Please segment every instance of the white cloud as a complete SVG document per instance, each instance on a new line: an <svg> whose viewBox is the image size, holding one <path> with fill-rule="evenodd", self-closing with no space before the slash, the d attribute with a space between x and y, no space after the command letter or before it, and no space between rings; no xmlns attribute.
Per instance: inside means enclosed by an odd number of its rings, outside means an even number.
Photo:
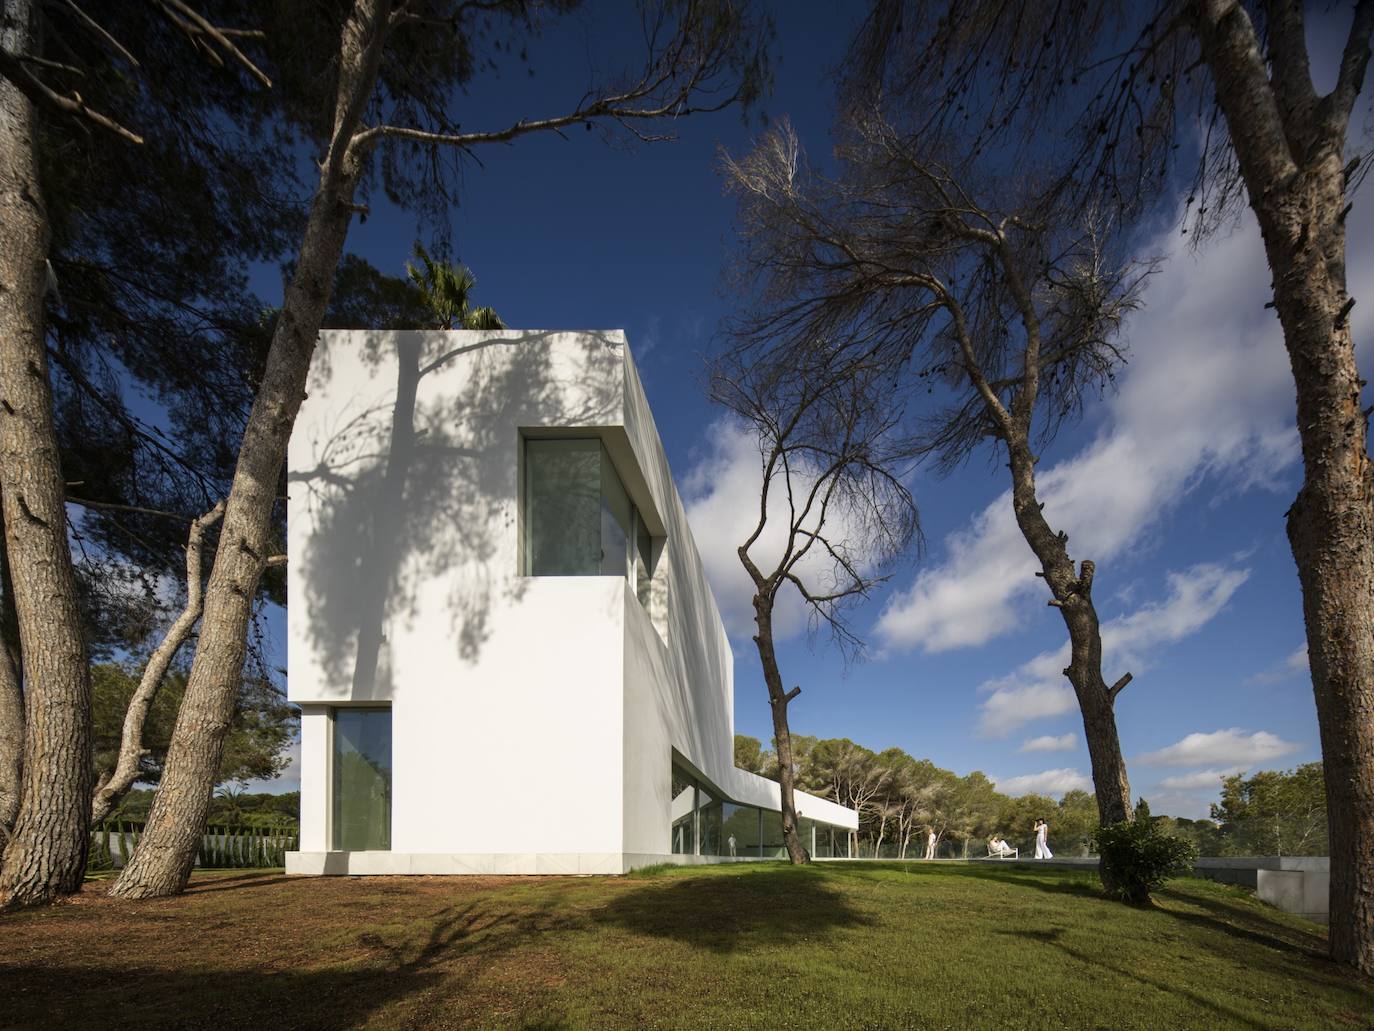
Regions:
<svg viewBox="0 0 1374 1031"><path fill-rule="evenodd" d="M706 445L680 483L689 523L727 631L734 637L745 638L753 634L753 585L736 552L754 530L759 517L763 470L757 439L751 428L722 418L706 429ZM751 558L766 571L777 562L785 545L788 513L785 489L776 478L770 495L768 527L751 548ZM774 614L774 634L780 639L797 634L807 625L807 610L799 594L789 586L782 590ZM815 548L797 569L800 576L813 590L834 583L833 567ZM827 519L827 538L840 547L859 536L847 528L845 514L832 509ZM859 569L868 568L860 555L857 562Z"/></svg>
<svg viewBox="0 0 1374 1031"><path fill-rule="evenodd" d="M1250 571L1206 563L1166 575L1169 593L1165 600L1147 603L1129 615L1116 618L1101 626L1105 674L1109 683L1128 668L1137 675L1148 667L1150 654L1159 647L1193 634L1218 614L1248 577ZM1066 640L1060 648L1038 654L1008 675L985 682L978 690L989 695L980 706L979 733L989 737L1005 736L1023 724L1036 719L1076 711L1077 700L1062 671L1069 661L1070 647Z"/></svg>
<svg viewBox="0 0 1374 1031"><path fill-rule="evenodd" d="M1037 773L994 779L994 785L998 791L1015 797L1030 794L1040 794L1052 796L1060 796L1070 790L1092 790L1091 781L1078 770L1069 768L1047 770Z"/></svg>
<svg viewBox="0 0 1374 1031"><path fill-rule="evenodd" d="M1033 738L1026 741L1019 748L1019 752L1047 752L1071 750L1077 745L1077 735L1072 732L1057 736L1047 735Z"/></svg>
<svg viewBox="0 0 1374 1031"><path fill-rule="evenodd" d="M1282 683L1308 676L1310 671L1307 644L1305 643L1279 663L1248 678L1243 682L1248 686Z"/></svg>
<svg viewBox="0 0 1374 1031"><path fill-rule="evenodd" d="M1159 783L1160 787L1174 791L1187 791L1208 788L1219 789L1222 779L1246 772L1249 768L1245 766L1233 766L1220 769L1206 769L1175 776L1162 778Z"/></svg>
<svg viewBox="0 0 1374 1031"><path fill-rule="evenodd" d="M1221 489L1275 488L1299 456L1293 421L1292 381L1277 319L1262 307L1270 277L1257 231L1249 219L1236 233L1211 245L1202 257L1187 251L1176 252L1147 288L1145 309L1126 327L1132 358L1120 377L1121 392L1105 401L1106 422L1094 440L1080 452L1041 471L1037 482L1048 520L1070 534L1072 554L1104 564L1134 546L1205 479ZM942 562L922 571L907 590L896 593L878 620L877 635L887 649L933 652L980 644L1017 627L1032 597L1039 599L1045 588L1032 575L1037 565L1015 524L1008 491L975 516L970 526L946 538ZM1155 250L1166 250L1176 237L1156 241Z"/></svg>
<svg viewBox="0 0 1374 1031"><path fill-rule="evenodd" d="M1301 748L1301 744L1285 741L1271 733L1263 731L1249 733L1237 727L1208 733L1192 733L1170 746L1140 757L1141 762L1154 765L1189 766L1233 765L1249 768L1292 754Z"/></svg>
<svg viewBox="0 0 1374 1031"><path fill-rule="evenodd" d="M1032 678L1029 682L1022 682L1016 673L1000 679L986 682L979 690L992 692L980 707L979 734L985 737L1005 737L1024 723L1076 711L1077 701L1073 689L1060 674L1057 680ZM1067 657L1067 647L1063 656L1059 656L1060 666L1054 671L1057 675ZM1029 663L1017 672L1026 673Z"/></svg>

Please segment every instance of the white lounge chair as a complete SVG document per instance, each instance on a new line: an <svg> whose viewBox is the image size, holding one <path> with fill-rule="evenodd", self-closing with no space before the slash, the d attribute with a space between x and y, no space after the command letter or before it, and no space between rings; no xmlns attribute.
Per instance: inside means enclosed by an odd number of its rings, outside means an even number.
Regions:
<svg viewBox="0 0 1374 1031"><path fill-rule="evenodd" d="M992 858L1003 859L1008 858L1019 859L1019 849L1015 847L1010 846L1003 842L1003 847L1001 851L994 851L989 841L988 847L987 858Z"/></svg>

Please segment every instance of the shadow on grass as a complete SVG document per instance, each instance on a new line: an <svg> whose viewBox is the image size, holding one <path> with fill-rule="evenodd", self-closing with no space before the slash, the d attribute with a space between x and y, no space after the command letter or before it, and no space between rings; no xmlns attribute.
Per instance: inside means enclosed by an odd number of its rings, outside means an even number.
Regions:
<svg viewBox="0 0 1374 1031"><path fill-rule="evenodd" d="M1125 965L1112 962L1106 957L1070 947L1056 940L1051 944L1079 962L1109 971L1120 977L1163 992L1185 998L1201 1012L1211 1012L1225 1021L1211 1026L1227 1026L1263 1028L1271 1025L1253 1019L1239 1010L1180 985L1165 982L1145 975Z"/></svg>
<svg viewBox="0 0 1374 1031"><path fill-rule="evenodd" d="M245 890L286 883L293 879L280 872L237 876L231 876L200 880L192 879L184 893L189 896L201 895L216 892Z"/></svg>
<svg viewBox="0 0 1374 1031"><path fill-rule="evenodd" d="M1169 908L1170 915L1183 920L1229 934L1238 934L1269 948L1293 948L1321 958L1326 954L1326 939L1314 928L1309 931L1272 918L1259 904L1246 897L1227 897L1209 893L1207 888L1186 891L1175 888L1166 888L1156 894L1159 900L1203 910L1205 913L1192 913Z"/></svg>
<svg viewBox="0 0 1374 1031"><path fill-rule="evenodd" d="M421 1027L444 1019L445 1000L461 999L464 989L487 964L525 943L538 914L517 914L475 902L443 909L422 922L412 921L400 935L394 927L364 932L338 947L334 963L322 970L264 970L261 966L209 968L219 957L213 952L149 957L163 965L149 965L146 957L130 957L121 964L24 965L0 958L0 981L12 995L3 1017L4 1026L94 1026L96 1016L104 1026L253 1028L270 1027L311 1028L359 1026L399 1000L412 1000L405 1021Z"/></svg>
<svg viewBox="0 0 1374 1031"><path fill-rule="evenodd" d="M1021 941L1028 939L1045 944L1057 944L1061 936L1066 932L1068 928L1061 926L1057 927L1030 929L1020 929L1016 930L1000 928L995 929L995 933Z"/></svg>
<svg viewBox="0 0 1374 1031"><path fill-rule="evenodd" d="M665 877L637 891L623 893L593 914L593 921L633 932L676 941L721 954L767 942L776 945L825 934L841 928L867 926L873 922L828 883L826 874L813 869L784 867L772 870L705 877Z"/></svg>
<svg viewBox="0 0 1374 1031"><path fill-rule="evenodd" d="M25 963L21 954L0 955L0 980L10 1001L0 1012L4 1026L93 1026L94 1022L137 1027L353 1027L379 1019L407 1026L456 1026L490 1017L481 978L497 962L504 978L536 986L558 971L560 944L566 937L614 930L682 944L716 954L819 940L841 928L866 926L871 922L816 871L782 869L743 876L665 877L639 882L589 906L581 885L532 885L516 893L443 905L423 916L412 913L349 925L324 916L319 940L253 961L250 952L191 947L183 934L155 953L130 957L111 950L58 962ZM226 879L194 888L188 895L262 887L279 878ZM561 1016L547 1013L527 1015L542 1027L561 1026Z"/></svg>

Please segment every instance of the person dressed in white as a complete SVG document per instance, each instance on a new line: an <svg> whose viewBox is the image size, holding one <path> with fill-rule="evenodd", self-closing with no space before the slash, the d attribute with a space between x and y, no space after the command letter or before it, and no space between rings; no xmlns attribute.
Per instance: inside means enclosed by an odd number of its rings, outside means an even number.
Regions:
<svg viewBox="0 0 1374 1031"><path fill-rule="evenodd" d="M736 838L732 833L728 838L729 856L733 858L737 856L736 847Z"/></svg>
<svg viewBox="0 0 1374 1031"><path fill-rule="evenodd" d="M1013 850L999 835L994 834L989 841L989 848L992 855L999 856L1006 856L1011 854Z"/></svg>
<svg viewBox="0 0 1374 1031"><path fill-rule="evenodd" d="M927 846L924 858L927 860L931 860L935 858L935 851L937 840L937 836L933 828L928 828Z"/></svg>
<svg viewBox="0 0 1374 1031"><path fill-rule="evenodd" d="M1035 823L1035 846L1034 859L1050 859L1054 857L1047 844L1047 835L1048 827L1046 822L1042 819L1037 819Z"/></svg>

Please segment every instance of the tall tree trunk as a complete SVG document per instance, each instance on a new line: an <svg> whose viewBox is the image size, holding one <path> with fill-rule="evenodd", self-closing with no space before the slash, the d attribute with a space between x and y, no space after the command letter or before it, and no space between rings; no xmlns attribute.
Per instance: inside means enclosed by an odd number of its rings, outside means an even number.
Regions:
<svg viewBox="0 0 1374 1031"><path fill-rule="evenodd" d="M754 601L758 634L754 638L760 658L769 695L779 770L781 820L785 845L791 862L795 864L810 863L810 854L802 845L797 829L797 818L795 806L795 772L787 709L790 702L800 692L798 687L789 692L784 692L775 653L772 623L773 610L771 598L757 594Z"/></svg>
<svg viewBox="0 0 1374 1031"><path fill-rule="evenodd" d="M187 603L149 658L127 708L121 734L121 745L115 769L97 785L92 803L91 826L100 824L131 788L141 770L141 760L147 752L142 745L145 721L166 673L182 645L190 635L201 614L203 606L203 586L201 580L203 538L206 530L222 517L225 505L221 502L204 515L194 520L189 531L186 553L187 585Z"/></svg>
<svg viewBox="0 0 1374 1031"><path fill-rule="evenodd" d="M1129 783L1115 722L1114 699L1132 678L1128 673L1110 687L1103 681L1100 624L1092 597L1095 563L1085 560L1077 572L1067 549L1067 534L1051 529L1036 496L1035 459L1030 444L1041 371L1041 314L1003 231L992 233L970 230L970 237L983 243L999 261L1003 280L1019 312L1026 335L1021 381L1007 406L1002 403L982 370L961 309L956 309L956 335L970 380L982 399L991 430L1006 446L1012 478L1013 510L1020 531L1036 557L1052 596L1048 603L1059 609L1070 638L1070 664L1062 672L1073 686L1083 720L1101 826L1133 819ZM1118 882L1114 871L1105 863L1099 868L1102 881L1109 890Z"/></svg>
<svg viewBox="0 0 1374 1031"><path fill-rule="evenodd" d="M303 396L311 358L354 209L353 199L363 160L352 140L376 81L391 4L386 0L357 0L342 30L333 137L311 208L295 273L287 289L260 387L244 435L206 598L199 642L170 745L159 790L133 857L109 892L123 898L152 898L181 892L189 878L202 835L240 685L253 599L268 556L270 521L290 433Z"/></svg>
<svg viewBox="0 0 1374 1031"><path fill-rule="evenodd" d="M1331 859L1329 940L1332 957L1374 975L1374 771L1374 480L1349 315L1354 299L1346 292L1345 188L1344 152L1350 112L1363 84L1374 26L1374 1L1359 0L1333 93L1317 98L1310 81L1300 8L1285 21L1271 17L1268 66L1245 8L1212 0L1193 0L1193 28L1214 81L1252 209L1257 217L1273 278L1273 296L1296 384L1298 425L1304 464L1304 481L1287 515L1287 530L1300 581L1311 672L1323 753Z"/></svg>
<svg viewBox="0 0 1374 1031"><path fill-rule="evenodd" d="M3 509L0 504L0 856L2 856L19 811L23 761L24 723L22 681L22 668L17 617L5 543Z"/></svg>
<svg viewBox="0 0 1374 1031"><path fill-rule="evenodd" d="M7 561L11 572L25 678L25 734L20 808L0 871L0 907L39 903L80 889L89 845L88 823L91 777L91 711L89 671L66 528L65 485L60 466L45 348L43 301L49 230L39 182L37 157L39 122L34 106L6 80L0 79L0 372L0 490L3 494ZM37 0L6 0L0 25L0 47L11 54L38 54L42 48Z"/></svg>
<svg viewBox="0 0 1374 1031"><path fill-rule="evenodd" d="M1073 686L1080 708L1090 757L1100 822L1103 826L1131 819L1130 788L1114 715L1114 698L1130 679L1128 674L1110 688L1103 679L1100 625L1091 593L1095 567L1091 561L1084 561L1077 573L1067 550L1067 536L1053 531L1044 516L1036 496L1033 458L1025 435L1008 444L1013 483L1013 507L1020 531L1040 563L1043 576L1052 593L1051 605L1057 606L1070 637L1070 664L1063 672ZM1104 869L1104 881L1110 873Z"/></svg>

